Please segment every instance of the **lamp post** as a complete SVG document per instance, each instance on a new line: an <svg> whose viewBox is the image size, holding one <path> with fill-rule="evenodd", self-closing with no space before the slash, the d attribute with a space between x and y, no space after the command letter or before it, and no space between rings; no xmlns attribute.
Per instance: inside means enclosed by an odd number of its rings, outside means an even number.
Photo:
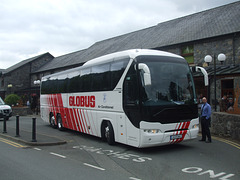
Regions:
<svg viewBox="0 0 240 180"><path fill-rule="evenodd" d="M40 85L41 81L39 80L35 80L34 83L34 85Z"/></svg>
<svg viewBox="0 0 240 180"><path fill-rule="evenodd" d="M36 101L36 115L38 115L39 108L39 104L37 99L35 99ZM34 83L34 85L39 86L41 83L41 81L39 80L35 80ZM35 117L35 119L36 119L36 118ZM34 140L34 142L35 142L35 141Z"/></svg>
<svg viewBox="0 0 240 180"><path fill-rule="evenodd" d="M216 57L214 53L213 58L210 56L211 55L206 55L204 59L204 60L208 65L208 67L211 61L212 63L212 58L214 61L214 108L216 113L217 109L216 104L217 106L216 99ZM225 54L222 53L218 55L218 59L221 63L222 65L223 63L226 59L226 58Z"/></svg>

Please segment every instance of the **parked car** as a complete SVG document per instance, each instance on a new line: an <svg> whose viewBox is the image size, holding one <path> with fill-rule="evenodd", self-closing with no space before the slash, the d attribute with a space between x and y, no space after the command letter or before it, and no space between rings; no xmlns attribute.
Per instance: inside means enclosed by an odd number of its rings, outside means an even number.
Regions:
<svg viewBox="0 0 240 180"><path fill-rule="evenodd" d="M0 118L4 118L5 115L7 120L12 116L12 108L8 105L5 104L5 103L1 98L0 96Z"/></svg>

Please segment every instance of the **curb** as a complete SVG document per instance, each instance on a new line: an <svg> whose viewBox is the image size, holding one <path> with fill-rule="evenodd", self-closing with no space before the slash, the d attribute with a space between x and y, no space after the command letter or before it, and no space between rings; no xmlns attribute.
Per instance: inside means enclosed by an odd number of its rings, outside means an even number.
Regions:
<svg viewBox="0 0 240 180"><path fill-rule="evenodd" d="M23 143L30 146L50 146L59 145L66 144L67 142L67 141L59 139L59 138L48 136L49 137L54 138L60 140L56 142L31 142L20 139L16 137L14 137L1 133L0 132L0 136L17 142ZM43 135L46 136L48 135Z"/></svg>

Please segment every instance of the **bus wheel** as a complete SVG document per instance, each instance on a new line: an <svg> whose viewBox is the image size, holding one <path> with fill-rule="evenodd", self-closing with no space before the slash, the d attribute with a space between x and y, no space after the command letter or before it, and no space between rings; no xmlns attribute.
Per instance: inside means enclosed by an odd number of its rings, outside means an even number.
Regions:
<svg viewBox="0 0 240 180"><path fill-rule="evenodd" d="M58 115L57 118L57 126L60 131L63 131L64 129L63 125L62 124L62 120L61 115Z"/></svg>
<svg viewBox="0 0 240 180"><path fill-rule="evenodd" d="M114 134L113 126L112 126L111 122L108 121L106 127L105 125L104 134L106 139L109 145L113 145L115 143Z"/></svg>
<svg viewBox="0 0 240 180"><path fill-rule="evenodd" d="M52 113L50 116L50 126L54 128L56 128L55 119L54 115Z"/></svg>

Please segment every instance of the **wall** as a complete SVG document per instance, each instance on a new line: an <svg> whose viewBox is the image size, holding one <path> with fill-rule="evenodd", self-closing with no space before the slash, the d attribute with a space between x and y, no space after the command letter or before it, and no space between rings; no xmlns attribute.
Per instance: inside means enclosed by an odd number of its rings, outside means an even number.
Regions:
<svg viewBox="0 0 240 180"><path fill-rule="evenodd" d="M5 75L4 74L4 79L5 83L4 84L4 88L7 92L7 94L13 93L21 89L25 89L25 88L29 87L29 73L30 69L29 64L27 64L23 66L22 67L15 70ZM12 84L12 87L10 88L8 88L8 84Z"/></svg>
<svg viewBox="0 0 240 180"><path fill-rule="evenodd" d="M201 65L204 63L204 56L209 55L213 56L213 54L215 54L217 59L217 57L218 53L223 53L225 54L227 59L224 63L225 65L229 65L233 64L235 65L240 64L240 33L237 33L229 35L226 36L203 40L194 44L194 55L195 63ZM221 63L216 59L216 61L217 65Z"/></svg>
<svg viewBox="0 0 240 180"><path fill-rule="evenodd" d="M4 75L4 79L5 83L4 84L4 89L8 92L5 94L8 94L16 92L20 92L23 90L27 93L31 93L29 92L32 86L33 88L34 86L33 82L30 76L32 72L33 72L48 62L53 59L53 56L51 54L47 53L33 60L10 72ZM11 89L7 87L9 85L7 84L12 84L12 88Z"/></svg>
<svg viewBox="0 0 240 180"><path fill-rule="evenodd" d="M13 113L12 116L17 116L15 115L23 116L32 115L33 113L29 107L13 107L12 109Z"/></svg>
<svg viewBox="0 0 240 180"><path fill-rule="evenodd" d="M235 57L234 56L235 60L235 64L240 64L240 33L235 33L234 36L234 44L233 42L234 47L234 51Z"/></svg>
<svg viewBox="0 0 240 180"><path fill-rule="evenodd" d="M212 115L212 122L211 133L215 135L226 137L229 137L235 140L240 140L240 115L236 115L227 113L219 112L213 112Z"/></svg>

